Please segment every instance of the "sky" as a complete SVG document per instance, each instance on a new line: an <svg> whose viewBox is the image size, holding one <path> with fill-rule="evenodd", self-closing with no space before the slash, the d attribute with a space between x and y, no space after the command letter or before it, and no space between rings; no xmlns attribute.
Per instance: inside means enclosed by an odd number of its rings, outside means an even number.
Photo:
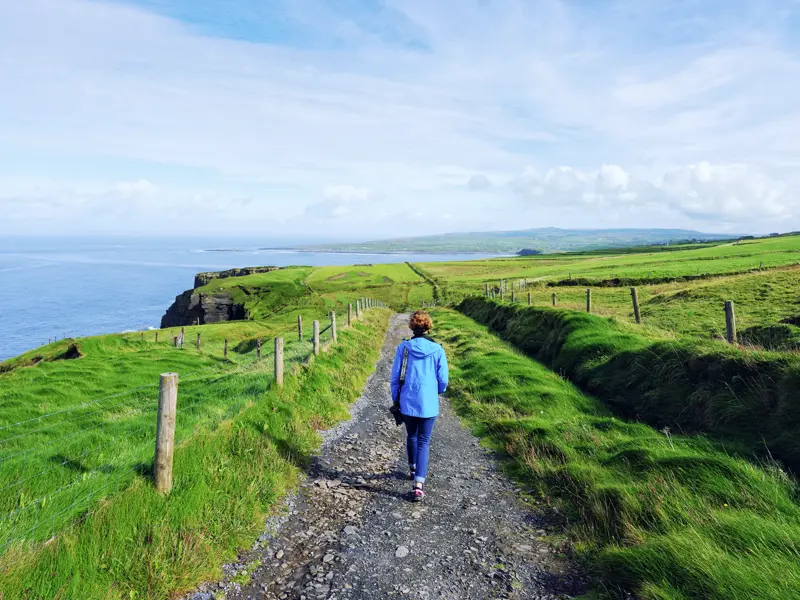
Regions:
<svg viewBox="0 0 800 600"><path fill-rule="evenodd" d="M800 0L573 0L24 0L0 0L0 234L78 234L304 236L359 240L461 231L504 230L551 226L569 228L672 227L714 232L765 233L800 229Z"/></svg>

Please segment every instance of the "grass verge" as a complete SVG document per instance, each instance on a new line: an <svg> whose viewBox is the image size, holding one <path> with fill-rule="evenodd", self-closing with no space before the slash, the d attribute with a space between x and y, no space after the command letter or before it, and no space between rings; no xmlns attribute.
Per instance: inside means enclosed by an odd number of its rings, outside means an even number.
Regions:
<svg viewBox="0 0 800 600"><path fill-rule="evenodd" d="M676 431L709 433L728 442L731 450L778 457L794 470L800 467L800 403L796 394L800 386L800 356L789 353L746 351L717 342L693 340L660 339L648 336L647 330L587 314L561 310L522 307L473 298L460 303L459 309L465 314L486 325L526 353L566 376L584 390L597 396L619 415L644 421L659 428L668 427Z"/></svg>
<svg viewBox="0 0 800 600"><path fill-rule="evenodd" d="M156 494L148 477L153 457L109 498L101 488L93 506L47 541L16 544L0 556L0 599L19 598L137 599L170 597L218 574L220 565L257 536L269 511L295 481L320 441L316 432L347 416L347 406L359 394L380 350L390 311L376 310L367 312L364 322L340 333L340 342L304 368L295 366L282 389L271 387L269 375L257 367L236 375L231 391L241 410L210 428L198 427L179 444L175 453L175 485L169 497Z"/></svg>
<svg viewBox="0 0 800 600"><path fill-rule="evenodd" d="M585 394L542 365L519 354L469 318L450 310L436 310L437 338L446 346L452 370L449 396L458 413L474 426L477 433L509 452L515 476L542 495L560 497L570 515L577 548L599 580L599 597L623 597L628 591L645 600L781 600L796 598L800 583L800 510L796 504L797 486L781 471L768 463L759 466L726 453L721 446L701 436L667 435L643 424L627 422L614 417L604 403Z"/></svg>

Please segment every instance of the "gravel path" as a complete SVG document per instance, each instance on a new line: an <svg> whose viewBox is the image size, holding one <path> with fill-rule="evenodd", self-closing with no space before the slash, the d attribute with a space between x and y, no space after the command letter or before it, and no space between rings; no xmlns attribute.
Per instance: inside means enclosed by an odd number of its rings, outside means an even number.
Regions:
<svg viewBox="0 0 800 600"><path fill-rule="evenodd" d="M568 598L583 592L583 579L564 557L563 526L550 510L524 503L513 483L499 471L496 459L460 423L445 400L432 438L431 465L424 502L416 504L407 499L412 483L407 479L403 427L396 427L387 410L391 402L388 383L395 347L408 332L406 315L394 315L379 362L353 412L355 417L327 434L322 451L298 494L289 500L287 514L267 524L273 534L265 534L240 564L226 567L227 582L206 585L190 596L193 600L228 599L325 599L329 600L432 599ZM252 571L249 583L240 586L235 580Z"/></svg>

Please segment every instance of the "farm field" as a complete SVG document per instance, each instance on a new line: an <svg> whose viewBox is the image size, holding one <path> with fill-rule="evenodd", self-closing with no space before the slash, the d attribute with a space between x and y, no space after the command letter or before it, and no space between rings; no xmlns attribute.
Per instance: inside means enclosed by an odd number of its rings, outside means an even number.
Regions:
<svg viewBox="0 0 800 600"><path fill-rule="evenodd" d="M741 273L760 269L800 264L800 236L785 236L696 247L690 244L685 250L678 246L631 249L615 254L610 252L545 255L476 261L420 264L433 278L455 284L471 284L480 289L482 283L492 283L499 279L527 279L550 284L572 280L580 280L596 286L605 281L619 279L645 283L677 278Z"/></svg>
<svg viewBox="0 0 800 600"><path fill-rule="evenodd" d="M795 339L800 330L795 331L800 311L800 236L787 236L720 245L654 250L641 249L623 254L598 253L476 261L457 263L426 263L414 265L438 283L445 302L453 303L472 295L484 295L487 284L499 294L499 282L504 278L509 284L503 300L511 302L513 290L517 302L527 304L529 292L533 306L551 306L554 293L558 307L586 311L586 288L592 288L592 313L633 322L634 318L630 287L637 286L643 322L666 335L721 338L725 333L724 301L734 301L738 328L746 336L747 330L758 327L783 328L780 339Z"/></svg>

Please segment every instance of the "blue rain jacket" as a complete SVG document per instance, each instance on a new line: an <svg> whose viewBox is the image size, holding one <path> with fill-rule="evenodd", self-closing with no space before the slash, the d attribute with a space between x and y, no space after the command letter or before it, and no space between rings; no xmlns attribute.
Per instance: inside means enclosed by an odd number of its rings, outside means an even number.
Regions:
<svg viewBox="0 0 800 600"><path fill-rule="evenodd" d="M409 351L405 380L400 397L400 408L402 415L425 418L439 416L439 395L446 391L448 383L448 365L444 350L440 345L425 337L415 337L400 344L397 349L392 371L391 386L392 399L397 398L404 351L407 347Z"/></svg>

